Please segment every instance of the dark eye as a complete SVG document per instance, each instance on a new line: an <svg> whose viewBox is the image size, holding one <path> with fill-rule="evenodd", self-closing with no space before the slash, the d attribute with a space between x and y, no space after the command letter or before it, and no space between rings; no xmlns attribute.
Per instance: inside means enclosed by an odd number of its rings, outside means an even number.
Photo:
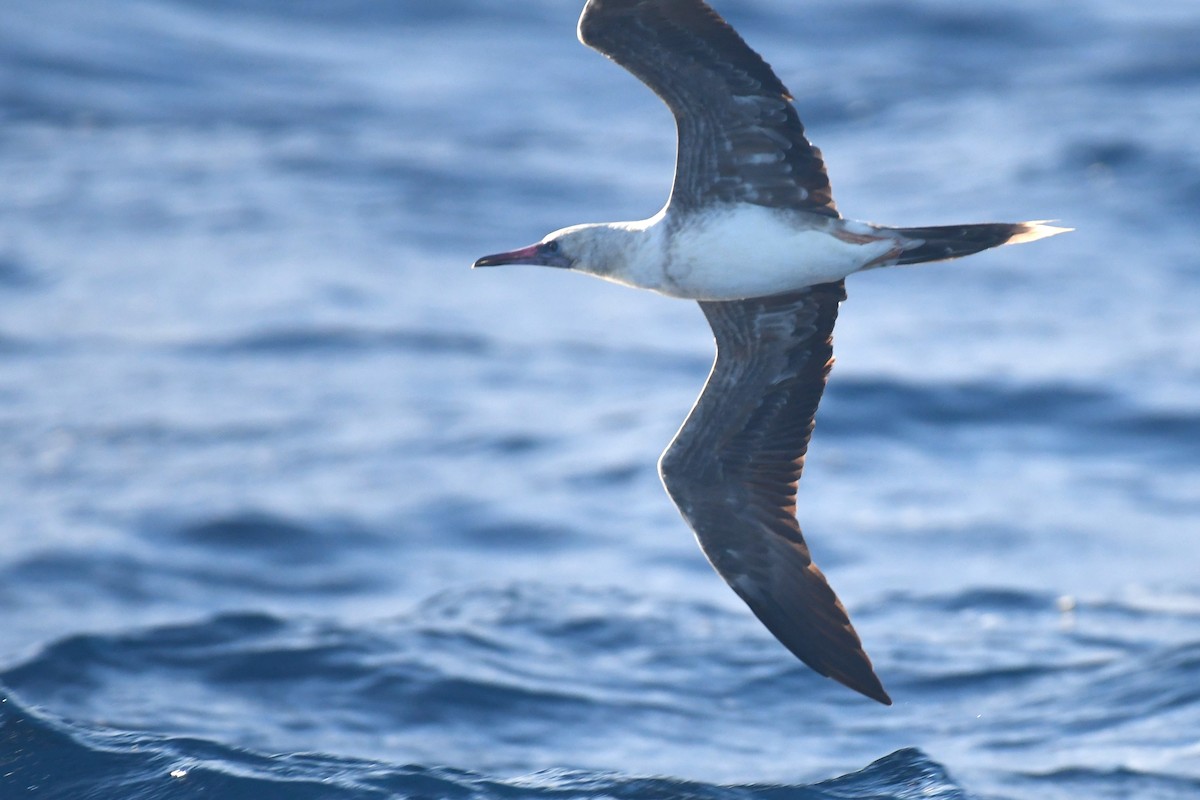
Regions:
<svg viewBox="0 0 1200 800"><path fill-rule="evenodd" d="M558 241L553 240L543 244L542 248L547 253L554 254L558 253L560 249Z"/></svg>

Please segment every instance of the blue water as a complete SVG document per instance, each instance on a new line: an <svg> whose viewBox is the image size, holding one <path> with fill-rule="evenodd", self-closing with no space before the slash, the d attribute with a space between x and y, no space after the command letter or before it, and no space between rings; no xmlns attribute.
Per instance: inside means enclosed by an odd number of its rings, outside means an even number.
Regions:
<svg viewBox="0 0 1200 800"><path fill-rule="evenodd" d="M667 195L674 141L667 112L631 78L573 40L580 1L300 2L293 0L11 0L0 7L0 798L821 798L1193 798L1200 795L1200 152L1200 12L1192 0L1023 0L977 9L953 0L717 3L790 85L846 215L896 225L1058 218L1077 233L950 263L852 277L837 333L838 359L800 489L801 520L815 555L846 603L896 705L886 709L808 671L780 647L711 571L659 485L653 465L705 380L712 342L696 306L532 267L470 273L475 256L525 244L566 223L651 215Z"/></svg>

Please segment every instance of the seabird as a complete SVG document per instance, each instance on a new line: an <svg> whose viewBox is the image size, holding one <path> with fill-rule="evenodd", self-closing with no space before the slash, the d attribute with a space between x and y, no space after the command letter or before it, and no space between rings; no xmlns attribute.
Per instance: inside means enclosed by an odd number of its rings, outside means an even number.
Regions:
<svg viewBox="0 0 1200 800"><path fill-rule="evenodd" d="M818 405L832 365L832 334L847 275L868 269L957 258L1001 245L1032 241L1069 230L1038 222L895 228L844 219L836 209L821 152L809 142L787 89L768 65L710 6L700 0L588 0L578 24L579 39L634 74L664 101L675 117L678 137L675 179L667 205L655 216L641 221L576 225L553 232L534 245L478 259L474 267L527 264L569 269L627 285L698 302L715 335L716 361L699 399L659 462L660 478L714 568L785 647L812 669L882 703L891 703L841 602L812 560L796 518L795 498Z"/></svg>

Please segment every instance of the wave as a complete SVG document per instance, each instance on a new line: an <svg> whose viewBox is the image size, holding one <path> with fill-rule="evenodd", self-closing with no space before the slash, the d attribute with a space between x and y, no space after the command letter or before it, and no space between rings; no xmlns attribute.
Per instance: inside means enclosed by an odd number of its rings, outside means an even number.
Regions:
<svg viewBox="0 0 1200 800"><path fill-rule="evenodd" d="M721 785L664 777L637 777L617 773L554 769L513 777L497 777L445 766L399 765L305 753L267 755L196 738L162 736L87 727L32 709L0 684L0 789L52 800L156 800L160 798L222 797L226 800L382 800L386 798L462 800L550 800L690 798L697 800L844 800L867 797L877 800L964 800L969 796L952 780L945 769L917 749L900 749L854 773L813 784L781 785L763 784Z"/></svg>
<svg viewBox="0 0 1200 800"><path fill-rule="evenodd" d="M1193 597L1175 598L1171 632L1163 633L1146 597L1130 603L1067 601L1048 592L977 588L942 594L893 595L855 612L862 631L885 624L895 632L871 647L900 706L883 714L789 660L748 615L722 607L623 591L523 583L444 590L397 617L357 623L261 613L224 613L176 624L67 636L0 672L0 684L11 689L5 724L42 726L0 735L0 758L19 764L65 751L63 762L101 760L97 773L120 772L116 786L230 787L231 792L307 792L310 779L363 798L380 789L404 797L704 797L721 798L966 797L961 787L918 751L900 750L860 773L819 784L732 785L631 777L667 757L666 772L684 773L709 759L777 765L782 758L811 774L818 763L885 749L934 703L950 709L939 730L963 746L1024 765L1048 784L1065 770L1095 770L1129 748L1121 743L1136 730L1166 766L1186 764L1191 743L1170 720L1189 718L1200 706L1200 643L1191 636L1199 610ZM803 753L780 732L837 729L846 733L825 743L805 735ZM1147 786L1176 780L1169 771L1139 774ZM28 709L31 703L84 722L70 723ZM629 773L577 768L578 764L628 765ZM47 740L33 756L12 742ZM79 773L60 766L46 774L64 782ZM184 770L195 783L168 781L172 770ZM325 753L267 758L257 753ZM113 727L97 734L92 719ZM1078 698L1062 711L1062 697Z"/></svg>
<svg viewBox="0 0 1200 800"><path fill-rule="evenodd" d="M1200 795L1200 778L1156 773L1127 767L1105 769L1081 767L1068 767L1027 775L1016 783L1021 789L1030 791L1047 800L1075 800L1082 797L1091 800L1127 800L1134 797L1161 800L1191 800Z"/></svg>
<svg viewBox="0 0 1200 800"><path fill-rule="evenodd" d="M335 327L313 326L259 331L238 335L219 342L201 342L184 346L185 352L209 355L272 355L284 357L305 354L369 352L378 350L408 352L433 355L444 354L485 355L490 349L486 338L466 333L424 330L380 330L345 326Z"/></svg>

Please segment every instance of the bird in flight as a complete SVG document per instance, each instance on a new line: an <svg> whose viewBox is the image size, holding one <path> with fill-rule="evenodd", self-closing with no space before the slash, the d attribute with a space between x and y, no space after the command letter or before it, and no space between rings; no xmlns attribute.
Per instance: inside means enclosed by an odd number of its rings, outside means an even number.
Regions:
<svg viewBox="0 0 1200 800"><path fill-rule="evenodd" d="M715 335L717 358L700 397L658 464L661 480L714 568L780 642L812 669L882 703L891 703L842 604L812 559L796 517L795 499L815 416L832 364L832 334L847 275L869 269L957 258L1000 245L1032 241L1069 230L1037 222L894 228L845 219L836 210L821 152L809 142L788 91L766 62L709 6L700 0L588 0L578 24L579 39L634 74L663 100L674 115L678 133L676 171L669 201L653 218L637 221L575 225L554 232L531 246L478 259L474 267L527 264L573 270L668 296L698 301Z"/></svg>

